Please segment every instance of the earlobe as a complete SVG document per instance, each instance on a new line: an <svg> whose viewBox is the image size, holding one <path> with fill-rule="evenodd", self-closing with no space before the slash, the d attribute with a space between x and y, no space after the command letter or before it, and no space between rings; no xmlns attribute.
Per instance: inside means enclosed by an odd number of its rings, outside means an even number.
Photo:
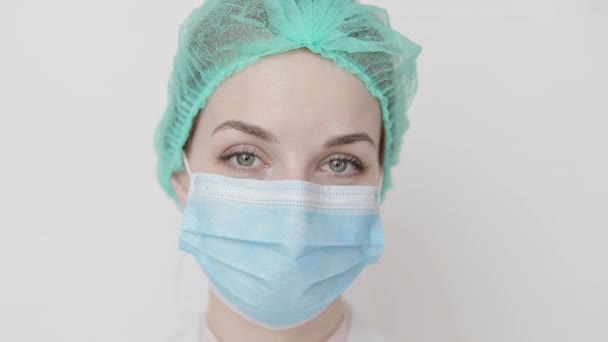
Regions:
<svg viewBox="0 0 608 342"><path fill-rule="evenodd" d="M182 206L185 206L186 201L189 189L189 182L187 174L184 172L177 172L172 175L171 179L172 185L175 191L176 195Z"/></svg>

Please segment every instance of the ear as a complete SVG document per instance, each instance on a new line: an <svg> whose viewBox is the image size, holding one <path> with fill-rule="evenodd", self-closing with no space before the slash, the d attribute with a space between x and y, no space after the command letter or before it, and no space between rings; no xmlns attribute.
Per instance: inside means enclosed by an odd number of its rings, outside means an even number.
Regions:
<svg viewBox="0 0 608 342"><path fill-rule="evenodd" d="M180 172L176 172L172 174L171 179L172 185L174 189L178 199L183 207L185 207L186 201L188 195L189 189L189 185L190 181L187 172L182 171Z"/></svg>

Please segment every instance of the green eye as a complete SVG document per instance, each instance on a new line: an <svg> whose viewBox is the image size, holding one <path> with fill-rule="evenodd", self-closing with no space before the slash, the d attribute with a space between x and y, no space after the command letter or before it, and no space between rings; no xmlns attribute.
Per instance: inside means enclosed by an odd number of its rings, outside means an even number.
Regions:
<svg viewBox="0 0 608 342"><path fill-rule="evenodd" d="M250 166L254 163L255 159L255 156L251 154L246 153L242 153L242 154L237 155L237 163L242 166Z"/></svg>
<svg viewBox="0 0 608 342"><path fill-rule="evenodd" d="M347 162L346 162L343 160L337 160L337 159L329 162L330 169L335 172L342 172L345 170L347 166Z"/></svg>

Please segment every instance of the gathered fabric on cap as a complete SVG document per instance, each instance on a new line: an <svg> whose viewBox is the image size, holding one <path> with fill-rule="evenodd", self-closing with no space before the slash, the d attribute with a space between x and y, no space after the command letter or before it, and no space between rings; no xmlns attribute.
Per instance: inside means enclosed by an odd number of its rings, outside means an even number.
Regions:
<svg viewBox="0 0 608 342"><path fill-rule="evenodd" d="M407 111L418 88L416 60L421 51L421 46L392 29L386 10L380 7L362 4L351 0L207 0L204 4L194 10L180 26L178 48L174 58L172 71L168 85L168 100L166 110L156 129L154 137L155 150L158 158L157 175L162 188L177 202L175 191L171 183L171 175L184 169L182 150L189 137L196 116L222 81L235 72L243 69L265 56L301 48L305 48L334 61L336 65L358 76L372 95L379 100L385 134L384 153L384 174L381 195L383 201L386 191L392 186L391 167L397 164L403 136L408 127Z"/></svg>

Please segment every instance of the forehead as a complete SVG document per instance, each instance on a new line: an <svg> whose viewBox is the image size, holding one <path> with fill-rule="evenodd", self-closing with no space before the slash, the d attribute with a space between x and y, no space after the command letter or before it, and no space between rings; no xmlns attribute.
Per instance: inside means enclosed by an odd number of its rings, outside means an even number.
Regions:
<svg viewBox="0 0 608 342"><path fill-rule="evenodd" d="M226 120L242 120L260 125L278 134L291 134L293 130L314 130L319 133L333 134L350 133L354 131L366 132L377 142L379 138L381 122L380 106L376 98L372 96L359 78L355 75L339 67L331 60L322 57L303 48L265 57L241 71L232 75L222 82L209 99L205 108L201 119L206 127L201 129L209 130Z"/></svg>

